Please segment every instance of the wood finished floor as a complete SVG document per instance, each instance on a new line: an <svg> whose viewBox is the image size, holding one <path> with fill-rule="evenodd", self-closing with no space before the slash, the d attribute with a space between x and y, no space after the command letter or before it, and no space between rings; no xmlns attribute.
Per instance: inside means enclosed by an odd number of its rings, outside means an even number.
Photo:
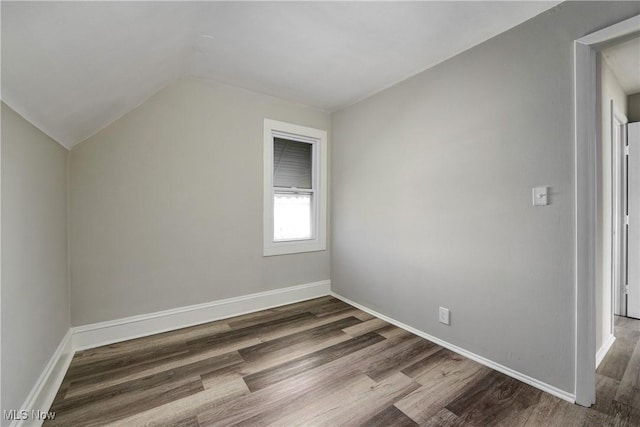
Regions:
<svg viewBox="0 0 640 427"><path fill-rule="evenodd" d="M332 297L318 299L80 352L75 355L51 409L57 413L55 420L45 422L45 426L92 426L96 425L197 427L213 425L278 426L311 425L336 426L557 426L640 426L640 321L620 318L615 322L618 339L598 370L598 403L589 409L568 403L375 318Z"/></svg>

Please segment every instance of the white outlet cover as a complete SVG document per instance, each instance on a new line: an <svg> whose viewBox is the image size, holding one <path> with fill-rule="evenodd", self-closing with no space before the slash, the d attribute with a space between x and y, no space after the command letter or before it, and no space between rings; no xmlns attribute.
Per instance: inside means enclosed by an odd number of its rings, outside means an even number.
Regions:
<svg viewBox="0 0 640 427"><path fill-rule="evenodd" d="M448 325L450 325L450 310L442 307L440 307L439 310L439 322Z"/></svg>

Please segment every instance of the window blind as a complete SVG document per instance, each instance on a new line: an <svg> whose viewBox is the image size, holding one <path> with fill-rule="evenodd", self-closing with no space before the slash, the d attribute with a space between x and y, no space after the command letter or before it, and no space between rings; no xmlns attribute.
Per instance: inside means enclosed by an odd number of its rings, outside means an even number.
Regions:
<svg viewBox="0 0 640 427"><path fill-rule="evenodd" d="M274 187L294 187L302 189L312 189L312 144L280 138L274 138L274 163L273 168L274 172L273 183Z"/></svg>

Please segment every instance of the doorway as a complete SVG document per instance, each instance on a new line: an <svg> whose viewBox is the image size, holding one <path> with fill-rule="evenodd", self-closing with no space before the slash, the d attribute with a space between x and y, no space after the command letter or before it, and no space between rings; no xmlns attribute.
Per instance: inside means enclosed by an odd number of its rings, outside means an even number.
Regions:
<svg viewBox="0 0 640 427"><path fill-rule="evenodd" d="M610 256L602 258L603 271L610 270L612 314L618 316L640 318L640 281L638 277L640 258L638 254L640 237L638 218L638 196L640 192L636 130L638 125L633 122L640 122L640 59L640 36L635 36L600 51L600 91L601 116L602 122L601 143L603 155L608 150L611 154L611 161L607 164L606 156L603 156L602 191L601 203L610 213L610 223L603 221L602 233L608 233L607 240ZM608 180L611 191L609 198L605 187Z"/></svg>
<svg viewBox="0 0 640 427"><path fill-rule="evenodd" d="M626 116L622 112L618 111L612 103L612 139L616 156L614 160L614 218L612 262L613 268L613 300L614 308L613 312L615 316L640 319L640 121L630 123Z"/></svg>
<svg viewBox="0 0 640 427"><path fill-rule="evenodd" d="M602 155L599 151L596 135L599 128L598 123L596 83L598 74L597 69L597 54L605 48L637 36L640 32L640 15L629 19L576 40L574 47L575 59L575 166L576 200L575 209L576 233L575 248L576 270L575 278L576 300L576 324L575 393L576 403L589 407L595 402L595 378L597 329L596 318L597 285L600 278L605 277L599 264L598 247L602 247L600 220L602 213L599 209L598 175L601 171ZM609 293L610 313L613 314L613 299Z"/></svg>

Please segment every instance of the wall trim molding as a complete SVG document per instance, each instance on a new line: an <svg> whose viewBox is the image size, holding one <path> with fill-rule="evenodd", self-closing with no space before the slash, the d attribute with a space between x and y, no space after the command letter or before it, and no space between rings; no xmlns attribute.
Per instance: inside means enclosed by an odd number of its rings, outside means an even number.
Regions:
<svg viewBox="0 0 640 427"><path fill-rule="evenodd" d="M165 332L258 311L328 295L330 291L330 280L316 282L235 297L124 318L75 327L73 328L73 335L74 349L77 351Z"/></svg>
<svg viewBox="0 0 640 427"><path fill-rule="evenodd" d="M33 426L35 421L37 425L41 425L43 420L34 420L31 417L34 411L47 412L50 408L69 366L75 352L73 347L72 330L69 329L52 355L41 374L20 408L15 408L19 411L27 411L28 419L22 420L13 420L9 427L20 427Z"/></svg>
<svg viewBox="0 0 640 427"><path fill-rule="evenodd" d="M532 386L571 403L575 403L575 395L562 390L522 373L464 349L394 319L340 295L331 290L331 295L359 309L377 317L405 330L430 341L488 367Z"/></svg>
<svg viewBox="0 0 640 427"><path fill-rule="evenodd" d="M616 339L616 337L612 334L610 334L608 338L605 341L597 352L596 355L596 363L595 368L597 369L606 355L613 345Z"/></svg>
<svg viewBox="0 0 640 427"><path fill-rule="evenodd" d="M228 318L320 297L330 295L330 279L316 282L230 298L140 315L70 328L65 335L21 407L16 409L28 411L30 420L13 420L9 427L30 427L42 425L43 420L31 419L32 411L48 412L76 351L87 349L209 322Z"/></svg>

